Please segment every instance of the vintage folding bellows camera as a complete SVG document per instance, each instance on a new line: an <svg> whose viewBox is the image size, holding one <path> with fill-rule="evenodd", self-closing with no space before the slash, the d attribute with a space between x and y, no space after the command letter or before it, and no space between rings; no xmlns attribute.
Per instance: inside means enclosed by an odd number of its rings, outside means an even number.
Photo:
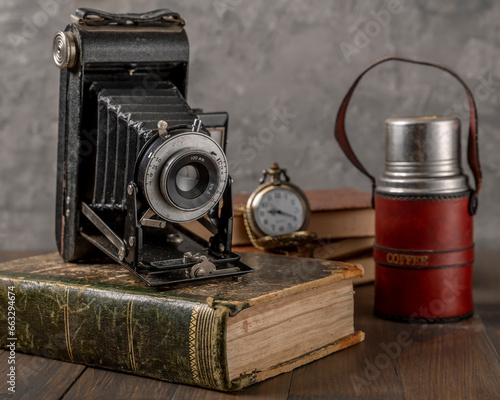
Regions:
<svg viewBox="0 0 500 400"><path fill-rule="evenodd" d="M191 109L186 100L189 53L189 46L184 28L185 22L180 15L169 10L159 10L143 14L113 14L87 9L78 9L66 29L57 33L54 42L54 61L61 70L56 221L56 236L59 250L65 261L87 260L95 256L96 247L151 286L247 273L252 271L231 250L233 206L225 147L227 136L227 113L205 113ZM213 235L207 243L180 224L197 220Z"/></svg>

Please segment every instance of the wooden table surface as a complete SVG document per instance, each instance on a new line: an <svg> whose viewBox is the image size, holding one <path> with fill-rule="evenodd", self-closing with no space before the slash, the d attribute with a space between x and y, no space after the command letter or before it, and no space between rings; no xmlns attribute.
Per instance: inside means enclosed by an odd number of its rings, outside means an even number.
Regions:
<svg viewBox="0 0 500 400"><path fill-rule="evenodd" d="M16 357L17 375L15 396L6 395L7 352L0 353L0 398L40 400L62 399L66 400L159 399L231 399L236 398L255 399L403 399L500 399L500 266L500 250L477 251L474 278L475 313L473 317L458 323L430 325L414 325L390 322L373 316L373 284L356 288L355 303L355 327L366 332L365 342L238 392L228 394L160 381L17 353ZM1 251L0 261L33 255L33 252L13 252Z"/></svg>

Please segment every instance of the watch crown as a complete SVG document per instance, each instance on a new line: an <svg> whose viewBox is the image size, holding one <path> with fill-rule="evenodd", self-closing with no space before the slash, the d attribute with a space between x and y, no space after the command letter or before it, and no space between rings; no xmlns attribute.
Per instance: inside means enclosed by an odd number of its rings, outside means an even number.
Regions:
<svg viewBox="0 0 500 400"><path fill-rule="evenodd" d="M286 173L286 169L282 169L280 168L278 163L277 162L273 162L270 168L266 170L263 170L263 176L260 178L259 183L264 183L267 177L268 176L269 176L272 183L277 186L281 184L282 180L281 179L281 175L282 173L287 183L290 179Z"/></svg>

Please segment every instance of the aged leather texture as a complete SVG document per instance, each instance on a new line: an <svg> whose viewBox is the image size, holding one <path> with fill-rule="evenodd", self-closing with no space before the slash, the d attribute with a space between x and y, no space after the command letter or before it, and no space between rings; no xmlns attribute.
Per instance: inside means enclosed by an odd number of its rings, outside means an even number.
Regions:
<svg viewBox="0 0 500 400"><path fill-rule="evenodd" d="M381 315L404 319L433 321L470 315L473 311L472 292L472 266L474 259L473 226L473 218L468 211L469 196L433 198L392 198L376 195L376 242L374 252L376 264L376 288L375 311Z"/></svg>
<svg viewBox="0 0 500 400"><path fill-rule="evenodd" d="M118 265L98 261L88 264L64 263L57 253L0 264L0 304L7 304L8 287L13 285L15 294L17 351L164 380L220 390L236 390L362 341L365 334L357 332L297 360L278 366L273 370L256 371L230 382L226 358L226 324L228 318L246 308L322 286L337 281L362 275L362 268L353 264L318 260L245 253L242 259L257 271L238 280L230 278L179 285L167 289L147 288L138 279ZM7 313L0 313L0 347L7 345Z"/></svg>

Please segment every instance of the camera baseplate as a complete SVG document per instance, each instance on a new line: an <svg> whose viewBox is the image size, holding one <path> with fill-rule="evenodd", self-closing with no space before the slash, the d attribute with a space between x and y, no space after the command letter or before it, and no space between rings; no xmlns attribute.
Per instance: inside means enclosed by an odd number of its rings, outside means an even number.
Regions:
<svg viewBox="0 0 500 400"><path fill-rule="evenodd" d="M79 233L100 250L127 269L149 286L163 286L185 282L197 281L217 277L235 276L253 272L252 268L239 261L241 257L231 251L231 234L233 213L231 187L230 179L223 195L223 204L221 208L211 210L206 217L202 217L197 221L214 234L208 242L179 224L173 224L157 218L149 209L140 219L137 204L137 186L132 181L127 188L127 215L124 239L120 238L87 204L82 203L82 214L92 223L86 227Z"/></svg>

